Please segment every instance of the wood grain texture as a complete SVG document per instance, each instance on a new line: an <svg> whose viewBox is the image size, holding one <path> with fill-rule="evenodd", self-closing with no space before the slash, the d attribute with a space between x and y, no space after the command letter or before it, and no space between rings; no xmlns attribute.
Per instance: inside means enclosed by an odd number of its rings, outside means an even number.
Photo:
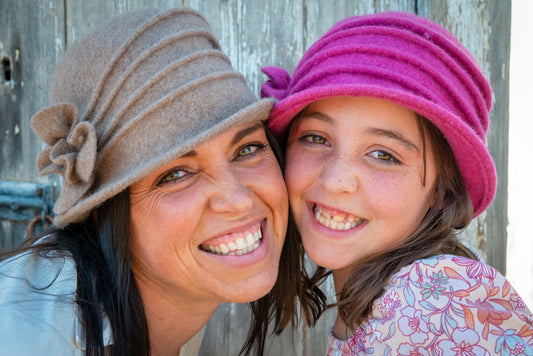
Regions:
<svg viewBox="0 0 533 356"><path fill-rule="evenodd" d="M59 187L59 177L38 177L35 162L37 155L43 146L31 130L29 124L31 116L47 103L49 80L54 67L64 48L64 12L63 1L56 0L44 2L16 1L0 1L0 59L3 64L9 62L10 80L6 80L4 68L0 74L0 180L49 183ZM25 237L26 223L0 220L0 248L16 246Z"/></svg>
<svg viewBox="0 0 533 356"><path fill-rule="evenodd" d="M290 0L185 0L181 1L147 0L74 0L39 2L4 0L0 2L0 59L8 58L11 65L12 80L7 81L0 77L0 179L9 180L51 182L58 187L58 178L39 178L34 165L35 159L42 146L29 127L29 118L46 104L50 76L54 66L66 46L82 36L99 23L120 13L147 7L162 7L191 6L204 14L236 69L244 73L250 86L257 93L265 78L259 67L273 65L282 66L292 72L305 50L333 24L342 18L352 15L394 10L414 12L438 22L455 34L473 54L492 83L495 98L487 144L495 160L499 181L496 198L490 208L470 225L462 235L464 240L477 249L487 261L501 271L505 273L505 258L507 215L507 185L509 54L511 10L511 0L475 0ZM246 305L222 304L208 325L201 351L202 355L237 355L248 331L250 313ZM303 327L293 334L289 329L279 337L268 339L267 355L323 355L326 338L335 317L335 311L330 309L314 328ZM0 227L0 247L11 246L23 238L24 225L2 220ZM329 281L323 286L330 301L334 301L333 284Z"/></svg>

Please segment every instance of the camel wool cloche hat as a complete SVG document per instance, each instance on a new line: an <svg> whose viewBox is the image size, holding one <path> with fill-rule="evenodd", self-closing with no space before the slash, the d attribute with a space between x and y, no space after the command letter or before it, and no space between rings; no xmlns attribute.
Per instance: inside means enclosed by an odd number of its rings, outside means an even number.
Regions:
<svg viewBox="0 0 533 356"><path fill-rule="evenodd" d="M31 121L31 128L48 146L38 155L37 164L40 175L58 173L63 176L63 188L54 208L54 225L61 226L85 220L93 209L151 172L204 142L238 125L259 120L266 120L273 104L273 99L257 100L241 74L233 70L229 59L222 51L207 22L197 11L186 8L167 11L151 9L124 14L98 26L84 38L70 46L54 70L50 92L51 105L35 114Z"/></svg>
<svg viewBox="0 0 533 356"><path fill-rule="evenodd" d="M492 103L492 95L490 84L468 50L448 31L439 25L414 14L399 12L388 12L368 15L349 17L337 23L305 52L292 77L284 69L277 67L264 67L263 72L271 78L263 84L261 95L278 99L270 115L268 125L276 136L284 137L293 118L309 104L320 99L337 96L362 96L380 98L408 108L427 118L441 130L452 149L473 206L474 217L484 211L494 198L497 181L495 167L485 143Z"/></svg>

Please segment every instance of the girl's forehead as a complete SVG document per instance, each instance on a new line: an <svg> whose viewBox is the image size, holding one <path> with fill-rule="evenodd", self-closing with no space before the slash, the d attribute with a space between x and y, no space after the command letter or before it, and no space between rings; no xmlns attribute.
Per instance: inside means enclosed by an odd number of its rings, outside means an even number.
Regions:
<svg viewBox="0 0 533 356"><path fill-rule="evenodd" d="M377 130L370 130L377 132L381 129L390 129L396 131L418 133L419 127L417 113L410 109L385 100L368 97L332 97L317 101L312 103L295 118L295 124L309 120L317 120L327 124L336 125L348 128L352 126L356 127L368 127Z"/></svg>

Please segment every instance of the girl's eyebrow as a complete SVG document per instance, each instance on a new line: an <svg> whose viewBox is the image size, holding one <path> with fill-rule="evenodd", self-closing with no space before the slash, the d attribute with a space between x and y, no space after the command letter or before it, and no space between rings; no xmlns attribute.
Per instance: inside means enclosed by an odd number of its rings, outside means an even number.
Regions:
<svg viewBox="0 0 533 356"><path fill-rule="evenodd" d="M306 119L307 118L313 118L318 120L323 121L327 123L333 123L333 119L329 116L321 112L307 112L302 116L302 120Z"/></svg>
<svg viewBox="0 0 533 356"><path fill-rule="evenodd" d="M420 151L417 145L412 142L403 135L396 131L383 129L379 128L375 128L371 127L366 130L369 134L390 138L398 141L405 147L409 150L418 152ZM321 112L310 112L303 115L302 121L307 118L316 119L328 123L334 123L333 119L329 116Z"/></svg>
<svg viewBox="0 0 533 356"><path fill-rule="evenodd" d="M403 135L396 131L388 130L377 128L368 128L366 131L371 134L384 137L391 138L399 142L410 151L414 151L418 152L420 151L417 145L412 142Z"/></svg>

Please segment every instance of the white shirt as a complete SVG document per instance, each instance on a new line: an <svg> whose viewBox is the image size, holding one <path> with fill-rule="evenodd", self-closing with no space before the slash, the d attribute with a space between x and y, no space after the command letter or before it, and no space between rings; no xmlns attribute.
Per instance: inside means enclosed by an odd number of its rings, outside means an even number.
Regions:
<svg viewBox="0 0 533 356"><path fill-rule="evenodd" d="M30 253L16 256L0 263L0 355L84 355L85 341L83 336L82 327L75 302L75 293L77 284L76 267L74 261L69 257L58 257L58 252L48 252L49 256L55 258L44 258L34 253ZM183 347L180 356L190 356L197 355L205 329L203 329ZM104 317L103 333L105 346L112 344L112 334L108 319Z"/></svg>

